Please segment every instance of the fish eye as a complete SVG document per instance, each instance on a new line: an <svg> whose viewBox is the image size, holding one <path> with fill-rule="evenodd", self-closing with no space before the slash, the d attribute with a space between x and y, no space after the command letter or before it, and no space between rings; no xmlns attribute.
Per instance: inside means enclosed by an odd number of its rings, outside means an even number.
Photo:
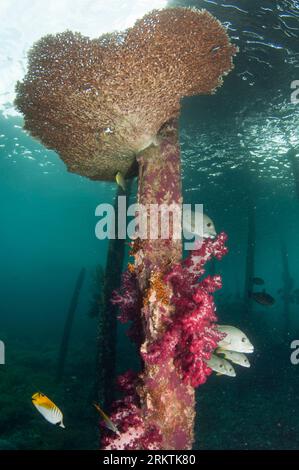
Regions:
<svg viewBox="0 0 299 470"><path fill-rule="evenodd" d="M224 365L220 364L220 368L224 367L222 366Z"/></svg>
<svg viewBox="0 0 299 470"><path fill-rule="evenodd" d="M207 227L211 227L212 225L211 221L210 223L209 221L207 224Z"/></svg>
<svg viewBox="0 0 299 470"><path fill-rule="evenodd" d="M243 344L244 343L246 342L246 338L244 336L242 339Z"/></svg>

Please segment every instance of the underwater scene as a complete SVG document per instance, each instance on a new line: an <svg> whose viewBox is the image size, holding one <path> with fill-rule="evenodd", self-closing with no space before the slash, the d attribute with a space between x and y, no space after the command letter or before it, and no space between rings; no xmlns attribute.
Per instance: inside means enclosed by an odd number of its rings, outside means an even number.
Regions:
<svg viewBox="0 0 299 470"><path fill-rule="evenodd" d="M53 0L0 0L0 221L0 450L299 450L299 85L299 0Z"/></svg>

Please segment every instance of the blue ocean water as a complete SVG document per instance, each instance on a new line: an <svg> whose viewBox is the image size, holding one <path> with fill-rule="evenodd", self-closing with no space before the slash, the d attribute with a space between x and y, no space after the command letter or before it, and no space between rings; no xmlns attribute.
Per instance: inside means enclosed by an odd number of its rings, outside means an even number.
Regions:
<svg viewBox="0 0 299 470"><path fill-rule="evenodd" d="M190 203L201 203L215 223L217 231L225 231L228 235L229 254L220 262L215 262L215 271L223 276L223 288L216 296L220 323L234 324L247 331L255 347L250 370L239 368L237 378L212 376L198 392L198 408L195 449L299 449L298 399L299 367L290 362L291 342L299 338L299 306L294 291L299 288L299 248L298 244L299 216L299 162L299 105L291 102L291 82L299 79L299 5L297 1L180 1L170 2L171 5L205 7L227 26L230 37L240 48L233 72L225 79L223 87L214 96L188 98L183 101L180 125L184 201ZM21 116L6 116L4 112L0 114L0 287L1 309L0 338L6 345L6 365L0 365L0 448L9 444L18 449L93 449L98 447L98 418L92 407L95 394L98 319L88 314L94 293L94 276L97 265L105 270L109 242L98 240L95 235L95 208L102 202L113 204L117 191L116 183L94 182L68 172L60 157L23 132ZM265 289L276 299L273 307L253 303L248 315L245 278L249 228L249 212L254 208L255 235L254 274L265 281ZM59 384L55 380L62 332L77 278L82 267L87 270L77 307L63 379ZM31 405L31 395L39 389L50 396L64 411L68 433L63 433L43 420ZM118 326L116 356L117 373L136 366L134 350L125 335L125 327ZM289 293L290 318L286 319L286 306L282 296L286 288L286 266L292 281ZM297 170L288 153L291 148L296 148ZM135 180L132 198L136 189Z"/></svg>

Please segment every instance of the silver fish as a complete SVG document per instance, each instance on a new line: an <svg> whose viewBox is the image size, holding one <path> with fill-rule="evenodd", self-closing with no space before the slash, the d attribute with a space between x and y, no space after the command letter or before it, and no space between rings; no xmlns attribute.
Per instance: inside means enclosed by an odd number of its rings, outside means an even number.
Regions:
<svg viewBox="0 0 299 470"><path fill-rule="evenodd" d="M235 371L231 363L225 359L224 359L220 357L213 353L210 359L211 360L207 360L206 363L213 371L217 372L217 375L225 375L233 377L237 376L236 375Z"/></svg>
<svg viewBox="0 0 299 470"><path fill-rule="evenodd" d="M219 347L216 351L217 354L221 354L226 359L230 361L235 364L248 368L250 367L250 363L246 355L242 353L233 351L225 350Z"/></svg>
<svg viewBox="0 0 299 470"><path fill-rule="evenodd" d="M183 216L183 230L187 232L196 236L203 236L203 238L215 238L217 234L214 223L211 218L204 214L198 214L197 217L200 223L202 217L203 230L202 234L195 230L195 211L187 211Z"/></svg>
<svg viewBox="0 0 299 470"><path fill-rule="evenodd" d="M246 335L242 331L237 328L233 326L227 325L217 325L217 330L226 335L223 340L221 340L218 344L219 347L225 350L233 351L241 353L253 353L255 347L251 343Z"/></svg>

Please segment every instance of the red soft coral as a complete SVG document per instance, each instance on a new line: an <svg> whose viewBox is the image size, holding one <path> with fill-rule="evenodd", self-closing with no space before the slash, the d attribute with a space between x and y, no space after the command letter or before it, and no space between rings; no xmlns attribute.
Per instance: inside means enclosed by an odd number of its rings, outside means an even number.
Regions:
<svg viewBox="0 0 299 470"><path fill-rule="evenodd" d="M223 232L214 240L206 239L198 250L194 250L184 262L175 266L165 277L165 281L171 283L173 288L173 295L172 302L175 306L175 313L162 338L152 343L148 349L148 353L143 353L143 359L147 362L152 364L162 361L172 356L176 366L182 375L183 381L195 387L204 383L212 371L206 364L206 360L210 359L212 353L224 335L218 332L215 324L217 320L214 300L212 294L222 287L221 276L209 276L199 281L197 280L205 273L204 266L213 256L219 259L228 251L225 246L226 236Z"/></svg>
<svg viewBox="0 0 299 470"><path fill-rule="evenodd" d="M128 372L118 377L118 384L120 389L127 394L123 399L116 401L113 405L113 409L110 418L117 427L120 433L118 435L104 428L102 434L102 448L105 450L147 450L159 448L159 444L162 438L158 429L154 426L146 427L144 421L139 404L139 398L136 391L139 380L137 375L131 371Z"/></svg>

